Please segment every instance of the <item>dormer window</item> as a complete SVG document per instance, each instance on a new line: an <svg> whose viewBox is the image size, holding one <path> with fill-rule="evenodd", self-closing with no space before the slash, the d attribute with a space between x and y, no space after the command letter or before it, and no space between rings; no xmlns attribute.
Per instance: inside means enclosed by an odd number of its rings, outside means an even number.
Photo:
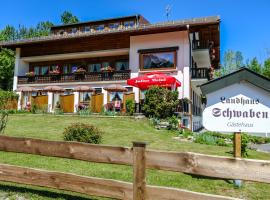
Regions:
<svg viewBox="0 0 270 200"><path fill-rule="evenodd" d="M99 31L100 31L104 29L106 27L103 25L99 25L94 28Z"/></svg>
<svg viewBox="0 0 270 200"><path fill-rule="evenodd" d="M77 28L72 28L72 32L74 35L77 31Z"/></svg>
<svg viewBox="0 0 270 200"><path fill-rule="evenodd" d="M109 28L112 29L117 29L118 28L120 24L118 23L111 23L110 25L109 23Z"/></svg>
<svg viewBox="0 0 270 200"><path fill-rule="evenodd" d="M84 32L90 32L90 26L86 26L85 28L84 26Z"/></svg>
<svg viewBox="0 0 270 200"><path fill-rule="evenodd" d="M132 27L136 24L135 23L134 21L127 21L125 22L124 23L124 27Z"/></svg>

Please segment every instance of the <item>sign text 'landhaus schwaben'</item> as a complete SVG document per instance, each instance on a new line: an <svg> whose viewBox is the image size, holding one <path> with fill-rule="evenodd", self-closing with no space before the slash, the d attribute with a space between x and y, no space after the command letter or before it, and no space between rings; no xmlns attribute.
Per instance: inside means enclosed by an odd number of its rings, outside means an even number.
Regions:
<svg viewBox="0 0 270 200"><path fill-rule="evenodd" d="M270 111L268 107L262 104L259 98L249 98L243 95L239 95L234 97L228 98L221 96L219 102L211 106L206 108L203 114L203 123L206 128L213 131L236 132L263 132L262 128L266 129L265 128L270 121Z"/></svg>

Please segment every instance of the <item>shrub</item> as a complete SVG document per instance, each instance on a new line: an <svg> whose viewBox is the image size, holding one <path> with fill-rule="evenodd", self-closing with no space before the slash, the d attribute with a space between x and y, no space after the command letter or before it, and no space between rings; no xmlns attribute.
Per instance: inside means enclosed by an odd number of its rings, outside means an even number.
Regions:
<svg viewBox="0 0 270 200"><path fill-rule="evenodd" d="M250 139L249 135L248 135L244 133L242 133L241 136L241 156L244 157L248 157L248 145L250 141Z"/></svg>
<svg viewBox="0 0 270 200"><path fill-rule="evenodd" d="M183 129L185 128L181 129L179 133L185 138L188 138L189 136L193 136L193 132L188 129Z"/></svg>
<svg viewBox="0 0 270 200"><path fill-rule="evenodd" d="M230 140L231 140L232 136L231 135L227 135L215 132L203 132L205 133L197 134L195 137L195 138L194 142L197 143L211 145L224 146L228 146L231 144L226 143L225 139Z"/></svg>
<svg viewBox="0 0 270 200"><path fill-rule="evenodd" d="M83 110L79 110L78 113L80 116L88 116L92 114L91 110L89 109L81 109Z"/></svg>
<svg viewBox="0 0 270 200"><path fill-rule="evenodd" d="M67 141L75 141L89 143L97 144L101 143L102 136L102 132L99 129L92 125L89 125L81 123L75 123L66 128L63 134L64 136L64 140Z"/></svg>
<svg viewBox="0 0 270 200"><path fill-rule="evenodd" d="M126 111L129 115L133 115L135 111L135 101L133 100L126 100Z"/></svg>
<svg viewBox="0 0 270 200"><path fill-rule="evenodd" d="M176 109L179 104L178 96L178 92L176 91L171 91L165 88L157 87L151 87L150 89L146 91L145 96L143 107L142 109L144 113L147 117L152 117L161 119L165 119L169 117L173 116L174 113Z"/></svg>
<svg viewBox="0 0 270 200"><path fill-rule="evenodd" d="M179 121L178 116L177 118L174 114L173 116L167 119L169 123L169 125L168 129L171 130L177 130L178 128L179 123L178 119Z"/></svg>

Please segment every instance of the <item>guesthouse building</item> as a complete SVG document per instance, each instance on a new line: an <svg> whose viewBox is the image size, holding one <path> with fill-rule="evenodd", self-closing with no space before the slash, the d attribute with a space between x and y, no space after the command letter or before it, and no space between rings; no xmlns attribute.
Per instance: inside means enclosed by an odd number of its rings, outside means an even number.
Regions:
<svg viewBox="0 0 270 200"><path fill-rule="evenodd" d="M179 108L182 118L182 124L194 130L201 128L201 115L202 107L200 85L211 79L213 70L219 68L220 58L220 34L219 30L220 20L219 16L197 18L156 23L151 23L141 15L128 16L56 26L51 28L51 32L48 36L4 42L0 42L0 47L12 49L16 52L13 89L19 92L20 97L18 108L23 110L29 103L39 105L52 113L58 105L66 112L77 112L80 107L89 106L93 112L100 112L104 109L110 109L117 105L117 111L124 111L126 99L134 99L138 105L143 101L145 91L127 84L128 79L139 77L149 73L157 72L174 77L182 84L177 88L181 102ZM21 88L30 88L35 89L29 93ZM115 105L114 101L121 102Z"/></svg>

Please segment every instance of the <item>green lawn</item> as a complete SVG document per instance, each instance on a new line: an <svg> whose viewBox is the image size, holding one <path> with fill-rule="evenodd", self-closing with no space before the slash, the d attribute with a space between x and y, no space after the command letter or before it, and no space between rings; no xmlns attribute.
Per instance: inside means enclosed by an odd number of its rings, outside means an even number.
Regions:
<svg viewBox="0 0 270 200"><path fill-rule="evenodd" d="M62 133L65 127L75 122L83 122L95 125L104 131L102 144L107 144L121 146L131 146L132 141L144 141L148 142L147 148L174 151L189 151L207 154L231 156L230 152L232 149L228 147L221 147L190 143L186 142L180 142L173 139L175 133L165 131L156 130L150 125L148 120L138 120L127 118L109 118L89 117L67 116L29 115L11 115L8 124L6 131L6 135L57 140L62 140ZM160 185L180 188L200 192L224 195L248 199L270 199L270 184L264 184L245 182L244 187L240 189L235 188L229 181L212 179L179 173L154 170L147 170L147 183L153 185ZM127 166L114 165L90 163L82 161L22 154L14 153L0 152L0 162L17 165L72 173L83 175L130 181L132 180L132 168ZM14 184L1 183L0 188L0 199L7 196L14 200L18 196L26 197L25 199L86 199L101 199L73 193L46 189L37 187L27 186L21 186ZM270 154L249 151L250 158L270 160Z"/></svg>

